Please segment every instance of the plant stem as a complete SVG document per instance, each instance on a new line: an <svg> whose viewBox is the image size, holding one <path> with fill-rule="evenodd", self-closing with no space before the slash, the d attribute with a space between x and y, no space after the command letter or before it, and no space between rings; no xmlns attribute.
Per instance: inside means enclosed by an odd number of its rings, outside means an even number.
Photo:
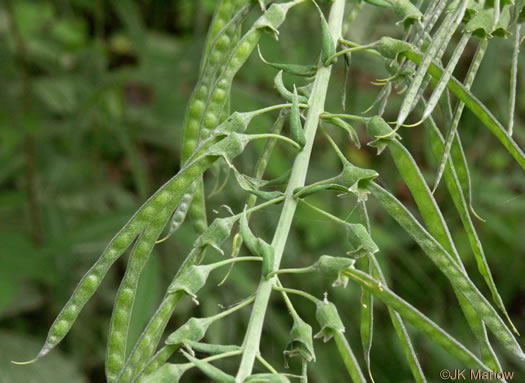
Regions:
<svg viewBox="0 0 525 383"><path fill-rule="evenodd" d="M340 354L346 367L349 374L352 378L352 382L361 382L366 383L366 380L362 373L358 363L343 333L339 332L334 332L334 339Z"/></svg>
<svg viewBox="0 0 525 383"><path fill-rule="evenodd" d="M275 256L273 269L278 270L293 218L297 205L297 201L294 197L293 192L298 187L304 186L314 140L319 122L320 115L324 110L324 106L331 70L331 66L327 67L320 65L316 75L312 92L309 102L310 106L304 127L306 143L302 151L297 154L287 188L283 207L279 221L272 243ZM265 315L269 300L276 277L266 280L263 276L260 281L243 345L243 353L239 369L235 381L240 383L251 374L256 356L258 352ZM344 13L345 0L335 0L331 8L329 20L329 29L334 41L339 41Z"/></svg>

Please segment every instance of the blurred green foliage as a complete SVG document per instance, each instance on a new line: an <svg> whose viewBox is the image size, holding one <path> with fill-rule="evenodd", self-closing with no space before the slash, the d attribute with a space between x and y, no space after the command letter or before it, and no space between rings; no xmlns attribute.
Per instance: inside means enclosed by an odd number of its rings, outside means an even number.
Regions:
<svg viewBox="0 0 525 383"><path fill-rule="evenodd" d="M9 359L29 359L43 340L51 322L78 281L139 204L178 170L185 106L195 82L206 30L215 5L213 0L157 0L128 2L116 0L4 0L0 9L0 244L0 382L102 382L106 332L115 292L124 269L124 259L115 266L58 351L29 367L9 365ZM522 279L525 268L525 178L517 165L473 115L466 111L460 129L472 170L475 207L487 223L476 222L497 286L518 329L525 329L525 284ZM393 220L372 205L372 232L381 249L379 257L394 290L472 348L476 347L448 283ZM196 235L188 221L173 238L159 246L142 276L133 319L132 337L138 336ZM310 4L295 8L282 29L279 43L266 36L261 42L261 50L269 61L315 63L319 50L318 19ZM310 210L299 207L282 266L306 266L322 254L339 255L343 232ZM512 42L502 39L491 44L473 91L504 122ZM376 382L410 382L410 374L384 306L377 302L372 367ZM230 305L255 288L259 276L234 269L225 289L214 288L224 276L215 273L202 294L199 308L185 300L169 327L174 329L192 315L205 316L217 313L217 304ZM275 72L253 55L234 82L231 110L246 111L280 102L272 86ZM361 53L353 56L346 109L356 114L369 107L379 90L369 82L388 75L378 59ZM358 324L360 291L354 284L344 289L333 289L323 280L289 276L295 286L316 295L327 290L347 322L347 336L355 351L360 349ZM365 144L364 126L357 126L364 147L358 151L342 133L339 137L353 163L378 170L384 183L409 205L413 206L409 192L386 155L379 158ZM358 18L349 26L347 36L362 43L402 32L390 11L366 5ZM277 299L270 309L274 319L263 337L263 354L276 365L283 363L282 350L291 322L284 305ZM470 275L485 295L489 296L479 274L460 221L446 193L439 189L436 195ZM223 168L217 166L206 177L207 191L225 182L227 193L218 193L209 200L209 216L225 202L237 210L244 204L245 195ZM311 382L342 382L346 380L334 346L316 341L317 360ZM436 380L440 369L462 367L416 332L411 330L424 369ZM240 315L212 326L207 336L209 343L240 343L249 311L243 310ZM404 132L405 141L432 183L437 165L429 152L424 130L420 127ZM308 180L313 181L338 173L338 162L323 138L318 138ZM278 177L291 166L291 156L279 144L267 170L267 178ZM321 195L310 200L345 217L351 213L352 204L333 195ZM271 235L279 213L271 209L257 216L252 225L260 234ZM339 111L343 70L337 66L326 109ZM264 142L258 142L236 162L242 171L251 174ZM518 98L515 139L525 147L525 98ZM272 117L259 117L250 128L255 132L268 131ZM299 306L303 319L313 321L314 307ZM460 71L466 72L473 48L463 58ZM504 369L517 370L515 360L504 358ZM393 120L398 103L392 102L386 115ZM520 76L517 95L525 86L525 76ZM188 381L197 381L197 375L188 374Z"/></svg>

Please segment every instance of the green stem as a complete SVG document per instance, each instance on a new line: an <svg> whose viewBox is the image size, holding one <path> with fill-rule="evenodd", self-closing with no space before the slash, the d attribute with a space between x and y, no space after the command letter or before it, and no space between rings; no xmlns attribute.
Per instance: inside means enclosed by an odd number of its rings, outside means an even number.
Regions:
<svg viewBox="0 0 525 383"><path fill-rule="evenodd" d="M293 273L297 274L302 273L306 273L314 271L311 267L304 267L302 268L295 268L281 269L273 272L268 275L269 279L270 278L276 275L280 274L289 273L287 274Z"/></svg>
<svg viewBox="0 0 525 383"><path fill-rule="evenodd" d="M284 204L272 243L275 254L273 270L278 270L290 229L295 211L298 203L293 194L296 188L304 186L314 140L319 122L320 116L323 111L332 67L320 65L317 72L309 102L310 106L304 127L306 143L302 151L297 154L292 170L288 186L286 191ZM269 300L276 277L268 279L262 277L260 281L243 345L243 353L239 369L236 378L236 382L240 383L251 374L256 356L259 351L259 347L264 320ZM329 30L336 42L340 36L344 14L345 0L335 0L331 8L329 20Z"/></svg>
<svg viewBox="0 0 525 383"><path fill-rule="evenodd" d="M303 297L309 300L315 304L319 304L319 299L310 294L300 290L276 286L273 287L274 290L286 293L298 295Z"/></svg>
<svg viewBox="0 0 525 383"><path fill-rule="evenodd" d="M274 374L278 374L278 371L268 362L264 359L260 353L258 353L256 357L259 362L269 371Z"/></svg>
<svg viewBox="0 0 525 383"><path fill-rule="evenodd" d="M262 261L262 258L258 257L249 256L245 257L241 257L231 258L208 265L213 269L219 268L219 267L236 262L247 261Z"/></svg>
<svg viewBox="0 0 525 383"><path fill-rule="evenodd" d="M287 137L281 135L268 133L264 133L266 134L251 134L249 135L250 139L259 139L268 138L279 139L288 143L295 147L296 149L300 150L301 146L294 141Z"/></svg>
<svg viewBox="0 0 525 383"><path fill-rule="evenodd" d="M292 103L284 103L286 104L281 104L273 105L268 107L262 108L252 112L253 116L255 117L265 113L283 109L291 108L292 107ZM308 108L308 104L299 104L299 107L304 109Z"/></svg>
<svg viewBox="0 0 525 383"><path fill-rule="evenodd" d="M351 349L347 341L342 332L334 332L334 338L341 357L342 358L346 368L354 383L363 382L361 383L366 383L366 380L362 373L356 358Z"/></svg>
<svg viewBox="0 0 525 383"><path fill-rule="evenodd" d="M370 117L366 117L348 114L339 114L323 113L321 117L321 118L326 119L335 118L339 118L353 120L357 121L368 122L370 119Z"/></svg>
<svg viewBox="0 0 525 383"><path fill-rule="evenodd" d="M344 49L329 57L327 61L327 65L331 64L336 58L345 54L350 53L356 52L358 51L369 50L375 46L377 44L374 43L361 46L357 46L350 48Z"/></svg>
<svg viewBox="0 0 525 383"><path fill-rule="evenodd" d="M254 296L253 296L246 299L240 303L231 308L219 313L212 317L216 320L223 318L240 309L250 304L255 300Z"/></svg>

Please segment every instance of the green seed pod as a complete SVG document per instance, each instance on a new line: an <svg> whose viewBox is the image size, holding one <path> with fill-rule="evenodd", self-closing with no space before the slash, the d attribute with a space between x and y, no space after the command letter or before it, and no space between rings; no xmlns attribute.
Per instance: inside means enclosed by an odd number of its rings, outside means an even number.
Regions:
<svg viewBox="0 0 525 383"><path fill-rule="evenodd" d="M368 145L377 149L377 155L381 154L387 146L389 142L400 136L397 133L391 134L393 130L390 126L382 117L378 116L374 116L368 121L367 128L367 133L371 138L375 138L374 140L368 143Z"/></svg>
<svg viewBox="0 0 525 383"><path fill-rule="evenodd" d="M287 376L283 374L273 373L258 373L260 374L255 374L248 377L243 381L246 383L290 383L290 381Z"/></svg>
<svg viewBox="0 0 525 383"><path fill-rule="evenodd" d="M288 90L284 84L282 75L284 71L280 70L274 79L274 86L279 93L286 101L293 102L294 97L294 93ZM299 99L298 99L300 103L307 103L308 101L307 97L303 96L299 96Z"/></svg>
<svg viewBox="0 0 525 383"><path fill-rule="evenodd" d="M275 256L274 252L274 248L263 240L259 238L258 240L259 250L263 259L263 263L262 270L263 276L268 279L269 274L273 272L274 262Z"/></svg>
<svg viewBox="0 0 525 383"><path fill-rule="evenodd" d="M313 186L310 185L302 187L299 187L294 190L294 195L297 195L298 198L304 198L312 194L314 194L320 191L332 188L335 185L328 183Z"/></svg>
<svg viewBox="0 0 525 383"><path fill-rule="evenodd" d="M258 250L258 243L257 239L249 227L247 219L246 210L244 210L241 216L240 221L240 232L243 240L249 250L253 255L260 256L260 254L257 254Z"/></svg>
<svg viewBox="0 0 525 383"><path fill-rule="evenodd" d="M354 259L342 257L334 257L327 255L322 255L319 259L314 266L318 270L319 270L324 278L328 280L333 282L332 286L338 286L343 285L343 287L347 287L348 279L343 273L344 270L354 267L355 261Z"/></svg>
<svg viewBox="0 0 525 383"><path fill-rule="evenodd" d="M286 358L296 357L297 356L308 362L315 362L315 355L312 337L312 329L310 325L297 316L294 319L294 323L289 335L288 345L287 346L283 353Z"/></svg>
<svg viewBox="0 0 525 383"><path fill-rule="evenodd" d="M399 64L396 60L392 59L385 59L385 69L393 76L392 80L402 80L406 78L415 74L415 70L413 66L409 65L405 65L401 66Z"/></svg>
<svg viewBox="0 0 525 383"><path fill-rule="evenodd" d="M337 332L343 333L345 330L344 326L340 318L336 306L332 303L325 300L317 302L316 318L321 328L319 332L313 338L321 338L325 343L331 339Z"/></svg>
<svg viewBox="0 0 525 383"><path fill-rule="evenodd" d="M291 173L291 169L289 169L280 176L276 178L265 182L264 185L265 186L277 186L282 185L287 183L290 177Z"/></svg>
<svg viewBox="0 0 525 383"><path fill-rule="evenodd" d="M192 367L192 363L178 364L173 364L167 363L162 366L156 370L152 373L144 377L140 381L140 383L178 383L185 372Z"/></svg>
<svg viewBox="0 0 525 383"><path fill-rule="evenodd" d="M191 318L183 325L176 330L176 331L169 335L165 342L166 344L171 345L178 345L183 344L187 341L192 341L197 342L201 340L204 336L208 328L215 319L216 318L210 317L204 318Z"/></svg>
<svg viewBox="0 0 525 383"><path fill-rule="evenodd" d="M352 142L357 148L361 148L361 144L358 136L356 131L353 126L344 120L340 118L334 117L330 117L332 118L325 118L324 121L331 124L343 129L347 132L349 137Z"/></svg>
<svg viewBox="0 0 525 383"><path fill-rule="evenodd" d="M421 21L423 19L423 15L415 5L410 2L410 0L393 0L392 4L394 11L399 18L401 19L399 23L404 23L402 24L406 27L411 25L415 22Z"/></svg>
<svg viewBox="0 0 525 383"><path fill-rule="evenodd" d="M229 237L233 226L237 219L233 217L226 217L224 218L216 218L205 232L199 236L195 243L195 246L203 248L206 246L210 246L214 247L218 251L223 254L223 252L220 247L223 242Z"/></svg>
<svg viewBox="0 0 525 383"><path fill-rule="evenodd" d="M395 39L384 35L374 47L383 57L394 60L397 59L398 55L406 51L415 49L414 45L413 45L405 41Z"/></svg>
<svg viewBox="0 0 525 383"><path fill-rule="evenodd" d="M234 171L235 177L239 185L244 190L264 200L269 200L280 197L282 193L277 191L271 192L258 190L258 188L265 183L255 179L239 173L235 167L230 168Z"/></svg>
<svg viewBox="0 0 525 383"><path fill-rule="evenodd" d="M238 112L234 112L222 123L215 129L214 134L217 135L232 133L243 133L247 128L249 124L254 116L255 112L246 112L242 113Z"/></svg>
<svg viewBox="0 0 525 383"><path fill-rule="evenodd" d="M316 2L313 0L313 1L319 12L320 17L321 21L321 43L322 41L321 60L324 66L328 66L336 62L336 60L329 61L330 58L335 55L336 51L336 45L330 32L327 21L323 13Z"/></svg>
<svg viewBox="0 0 525 383"><path fill-rule="evenodd" d="M223 383L235 383L235 378L207 362L195 358L186 352L182 351L183 355L198 368L206 375L210 378L216 381Z"/></svg>
<svg viewBox="0 0 525 383"><path fill-rule="evenodd" d="M348 191L352 193L357 196L359 202L363 202L367 200L368 191L367 187L379 174L375 170L359 168L348 162L344 164L343 172L341 177L341 181L344 186L348 188Z"/></svg>
<svg viewBox="0 0 525 383"><path fill-rule="evenodd" d="M197 305L196 294L205 284L210 272L213 269L208 265L191 265L191 266L182 273L181 273L179 277L174 280L168 289L168 293L173 294L179 291L182 291L191 297Z"/></svg>
<svg viewBox="0 0 525 383"><path fill-rule="evenodd" d="M244 211L240 219L240 231L242 238L249 250L254 256L261 257L263 261L263 265L262 272L264 277L266 277L273 271L274 259L274 250L272 246L260 238L257 238L253 233L249 227L246 215L246 211Z"/></svg>
<svg viewBox="0 0 525 383"><path fill-rule="evenodd" d="M364 256L372 255L379 251L379 249L376 244L372 239L369 232L363 225L359 224L347 224L347 238L353 248L354 249L346 253L353 258L360 258Z"/></svg>
<svg viewBox="0 0 525 383"><path fill-rule="evenodd" d="M208 155L217 156L223 157L228 163L236 157L243 152L246 146L250 140L249 136L233 132L228 135L227 137L215 144L209 149L207 153Z"/></svg>
<svg viewBox="0 0 525 383"><path fill-rule="evenodd" d="M291 7L295 5L294 1L287 3L273 3L259 19L255 23L253 28L257 29L261 29L270 32L277 41L279 33L277 29L282 23L285 19L287 12Z"/></svg>
<svg viewBox="0 0 525 383"><path fill-rule="evenodd" d="M264 63L271 66L276 69L286 72L286 73L298 76L309 77L314 76L317 70L317 66L309 65L288 64L282 63L275 63L267 61L262 55L262 54L260 49L258 45L258 50L259 56Z"/></svg>
<svg viewBox="0 0 525 383"><path fill-rule="evenodd" d="M299 107L299 97L297 93L297 90L294 85L293 99L292 102L292 106L290 114L290 127L291 135L292 139L296 142L302 147L304 147L306 143L306 140L301 122L300 112Z"/></svg>
<svg viewBox="0 0 525 383"><path fill-rule="evenodd" d="M314 82L310 82L305 85L297 88L299 94L305 96L308 100L312 92Z"/></svg>
<svg viewBox="0 0 525 383"><path fill-rule="evenodd" d="M184 346L192 350L209 354L216 355L228 352L241 351L241 347L234 345L223 345L215 344L201 343L196 341L188 340L183 341Z"/></svg>

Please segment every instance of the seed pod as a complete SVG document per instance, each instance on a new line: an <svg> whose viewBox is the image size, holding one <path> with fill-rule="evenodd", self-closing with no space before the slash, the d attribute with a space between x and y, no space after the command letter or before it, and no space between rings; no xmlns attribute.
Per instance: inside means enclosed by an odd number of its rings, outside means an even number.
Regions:
<svg viewBox="0 0 525 383"><path fill-rule="evenodd" d="M308 362L315 362L315 355L312 337L312 327L297 316L294 316L294 323L289 335L288 345L283 353L286 358L294 357L298 356Z"/></svg>
<svg viewBox="0 0 525 383"><path fill-rule="evenodd" d="M325 343L331 339L334 335L334 333L343 333L345 330L344 326L340 318L336 306L332 303L325 300L317 302L316 318L321 328L319 332L313 338L321 338Z"/></svg>
<svg viewBox="0 0 525 383"><path fill-rule="evenodd" d="M466 366L477 369L488 370L488 368L471 352L455 339L448 334L444 330L407 302L402 299L376 279L356 269L352 269L348 273L351 278L373 294L387 305L393 309L414 326L424 333L428 337L440 345L444 349L459 360Z"/></svg>
<svg viewBox="0 0 525 383"><path fill-rule="evenodd" d="M407 27L411 25L415 22L419 22L423 19L423 15L415 5L408 0L393 0L392 5L393 9L397 16L401 19L399 23L403 23L404 26Z"/></svg>
<svg viewBox="0 0 525 383"><path fill-rule="evenodd" d="M176 331L169 335L165 342L168 345L178 345L183 344L187 341L192 341L197 342L201 340L204 336L208 329L208 328L215 319L216 318L210 317L204 318L191 318L183 325L176 330Z"/></svg>
<svg viewBox="0 0 525 383"><path fill-rule="evenodd" d="M453 76L446 86L460 99L473 113L498 139L524 170L525 168L525 155L522 150L514 140L508 134L501 124L483 104L466 88L456 79ZM428 68L428 74L435 78L439 79L443 74L443 70L434 64L431 64ZM417 64L422 63L422 56L416 52L412 51L403 53L405 57Z"/></svg>
<svg viewBox="0 0 525 383"><path fill-rule="evenodd" d="M273 373L258 373L260 374L255 374L250 376L246 378L243 382L248 383L290 383L290 381L287 376L283 374Z"/></svg>
<svg viewBox="0 0 525 383"><path fill-rule="evenodd" d="M430 235L401 202L387 191L375 183L371 183L370 190L374 196L394 219L409 233L426 254L447 277L452 285L469 301L480 317L501 343L510 351L523 360L525 360L525 355L516 339L495 310L477 288L447 251L442 247L432 235Z"/></svg>
<svg viewBox="0 0 525 383"><path fill-rule="evenodd" d="M332 59L332 62L328 62L331 57L335 55L336 51L336 46L334 40L330 31L325 17L315 0L313 0L314 4L318 9L321 21L321 43L322 41L321 60L324 66L328 66L334 63L336 61Z"/></svg>
<svg viewBox="0 0 525 383"><path fill-rule="evenodd" d="M240 232L243 240L249 250L253 255L260 256L260 254L257 254L258 250L258 246L257 239L249 227L247 219L246 210L244 210L241 216L240 221Z"/></svg>
<svg viewBox="0 0 525 383"><path fill-rule="evenodd" d="M193 299L196 304L198 304L196 293L205 285L207 279L212 268L208 265L191 265L188 269L181 274L178 278L176 278L168 288L168 293L173 294L179 291L182 291L188 295Z"/></svg>
<svg viewBox="0 0 525 383"><path fill-rule="evenodd" d="M334 125L340 128L341 128L347 132L349 137L352 142L357 148L361 147L360 141L356 131L355 130L352 125L349 124L349 123L342 119L337 117L330 117L332 118L328 118L324 119L326 122Z"/></svg>
<svg viewBox="0 0 525 383"><path fill-rule="evenodd" d="M383 36L375 45L374 43L374 48L384 57L389 59L396 60L398 55L406 51L415 49L414 45L405 41L395 39L387 36Z"/></svg>
<svg viewBox="0 0 525 383"><path fill-rule="evenodd" d="M198 368L206 375L210 378L216 381L223 383L235 383L235 378L207 362L195 358L186 352L182 351L183 355Z"/></svg>
<svg viewBox="0 0 525 383"><path fill-rule="evenodd" d="M228 352L241 351L241 347L234 345L225 345L202 343L191 340L184 340L183 342L184 346L192 350L193 350L213 355L216 355Z"/></svg>
<svg viewBox="0 0 525 383"><path fill-rule="evenodd" d="M388 73L392 75L392 80L395 79L402 80L406 78L415 74L415 70L413 66L409 65L400 65L396 60L392 59L385 59L385 68L388 72Z"/></svg>
<svg viewBox="0 0 525 383"><path fill-rule="evenodd" d="M289 169L280 176L276 178L265 182L264 185L265 186L277 186L282 185L287 183L290 177L291 173L291 169Z"/></svg>
<svg viewBox="0 0 525 383"><path fill-rule="evenodd" d="M367 128L367 134L371 137L376 139L366 145L377 148L377 155L381 154L387 146L390 141L398 137L397 133L392 135L390 134L393 130L383 118L379 116L374 116L368 121Z"/></svg>
<svg viewBox="0 0 525 383"><path fill-rule="evenodd" d="M226 217L222 218L216 218L209 227L195 242L195 246L203 248L206 246L211 246L222 254L224 253L220 247L223 242L229 237L233 226L237 219L233 217Z"/></svg>
<svg viewBox="0 0 525 383"><path fill-rule="evenodd" d="M215 144L209 149L207 153L208 155L217 156L223 157L228 163L236 157L243 152L246 146L250 140L249 136L234 132L228 135L227 137Z"/></svg>
<svg viewBox="0 0 525 383"><path fill-rule="evenodd" d="M239 112L234 112L222 123L215 129L214 134L217 135L232 133L243 133L247 128L256 113L257 112L245 112L243 113Z"/></svg>
<svg viewBox="0 0 525 383"><path fill-rule="evenodd" d="M271 66L276 69L286 72L286 73L298 76L309 77L314 76L317 70L317 66L309 65L288 64L282 63L275 63L267 61L262 55L261 51L258 45L258 50L259 56L264 63Z"/></svg>
<svg viewBox="0 0 525 383"><path fill-rule="evenodd" d="M273 271L274 261L274 250L272 246L260 238L255 237L249 228L245 210L241 216L240 221L240 233L250 252L255 256L261 257L263 261L263 265L262 270L263 276L266 277Z"/></svg>
<svg viewBox="0 0 525 383"><path fill-rule="evenodd" d="M258 189L258 188L265 183L242 174L238 172L238 170L234 167L231 168L234 172L235 177L239 185L244 190L264 200L269 200L280 197L283 193L276 191L271 192L269 191L262 191Z"/></svg>
<svg viewBox="0 0 525 383"><path fill-rule="evenodd" d="M178 364L174 364L166 363L152 373L144 377L140 381L140 383L178 383L185 372L192 367L192 363Z"/></svg>
<svg viewBox="0 0 525 383"><path fill-rule="evenodd" d="M348 278L343 273L344 270L354 267L355 261L354 259L342 257L335 257L327 255L322 255L313 267L320 271L321 275L326 279L333 282L332 286L341 286L346 287L348 282Z"/></svg>
<svg viewBox="0 0 525 383"><path fill-rule="evenodd" d="M367 187L379 174L375 170L359 168L348 162L344 164L343 172L341 177L341 181L344 186L347 187L349 192L357 196L358 202L363 202L367 200L368 192Z"/></svg>
<svg viewBox="0 0 525 383"><path fill-rule="evenodd" d="M277 41L279 33L277 29L282 23L285 19L288 10L296 4L296 3L292 1L287 3L273 3L259 19L255 23L253 28L257 29L261 29L271 33Z"/></svg>
<svg viewBox="0 0 525 383"><path fill-rule="evenodd" d="M347 224L347 238L353 248L353 250L346 253L353 258L360 258L364 256L372 255L379 251L379 249L376 244L372 239L369 232L363 225L359 224Z"/></svg>
<svg viewBox="0 0 525 383"><path fill-rule="evenodd" d="M293 102L294 98L294 93L288 90L284 84L282 76L283 71L282 70L277 73L274 79L274 86L279 93L286 101ZM298 100L299 100L300 103L307 103L308 101L307 97L303 96L299 96Z"/></svg>
<svg viewBox="0 0 525 383"><path fill-rule="evenodd" d="M291 135L292 139L296 142L302 147L305 147L306 141L301 121L299 106L299 97L296 89L294 84L294 90L293 95L292 106L290 114L290 127Z"/></svg>

